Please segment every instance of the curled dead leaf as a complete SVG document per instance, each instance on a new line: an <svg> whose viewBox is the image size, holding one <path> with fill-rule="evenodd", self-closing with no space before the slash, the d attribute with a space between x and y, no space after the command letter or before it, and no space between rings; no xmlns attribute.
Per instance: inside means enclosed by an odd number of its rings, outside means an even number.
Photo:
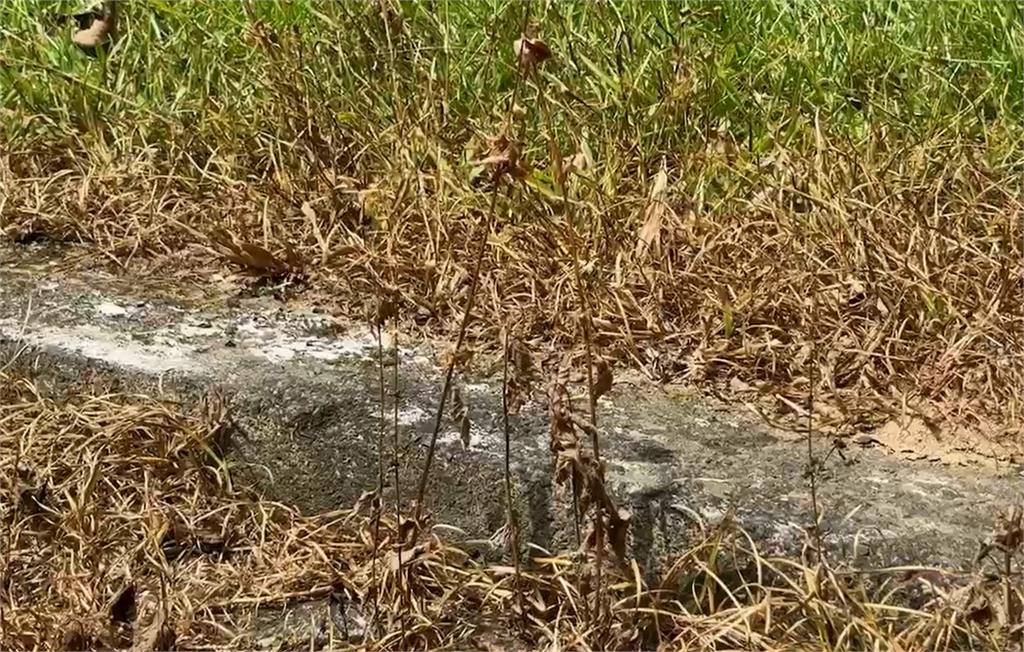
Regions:
<svg viewBox="0 0 1024 652"><path fill-rule="evenodd" d="M508 344L506 354L509 358L509 373L505 389L506 404L510 414L517 414L531 393L535 376L533 357L525 343L518 339L511 339Z"/></svg>
<svg viewBox="0 0 1024 652"><path fill-rule="evenodd" d="M107 45L115 35L116 25L116 16L115 5L112 0L107 0L100 5L93 9L76 15L81 27L72 37L72 42L81 50L89 54L94 54L97 48Z"/></svg>
<svg viewBox="0 0 1024 652"><path fill-rule="evenodd" d="M627 548L629 527L632 517L632 513L623 508L619 508L613 513L609 515L608 524L609 539L608 543L615 556L621 563L627 559Z"/></svg>
<svg viewBox="0 0 1024 652"><path fill-rule="evenodd" d="M552 52L549 46L545 42L540 39L533 39L522 36L514 42L513 47L514 52L521 67L528 71L552 57Z"/></svg>
<svg viewBox="0 0 1024 652"><path fill-rule="evenodd" d="M304 217L312 223L317 224L317 216L315 211L309 201L304 201L302 204L300 209Z"/></svg>
<svg viewBox="0 0 1024 652"><path fill-rule="evenodd" d="M296 252L289 247L285 247L283 256L276 255L260 246L252 243L241 241L225 229L216 229L207 236L216 252L230 262L263 276L280 276L297 273L302 265Z"/></svg>
<svg viewBox="0 0 1024 652"><path fill-rule="evenodd" d="M398 572L401 568L405 568L426 558L429 550L428 544L421 544L411 548L394 551L389 555L388 562L388 566L392 572Z"/></svg>
<svg viewBox="0 0 1024 652"><path fill-rule="evenodd" d="M602 359L597 362L596 369L597 374L594 383L594 392L595 400L606 394L611 390L613 383L613 374L610 366L607 361Z"/></svg>
<svg viewBox="0 0 1024 652"><path fill-rule="evenodd" d="M565 162L563 169L563 176L567 176L572 173L581 173L587 171L591 166L591 165L587 158L582 152L578 152Z"/></svg>
<svg viewBox="0 0 1024 652"><path fill-rule="evenodd" d="M496 178L504 174L509 174L517 179L525 178L531 171L529 166L521 160L519 144L512 140L504 133L494 136L490 136L486 138L487 147L485 156L473 162L475 165L487 167L492 170Z"/></svg>
<svg viewBox="0 0 1024 652"><path fill-rule="evenodd" d="M391 319L397 315L398 311L396 302L390 298L385 298L378 303L376 311L374 315L374 325L379 326L383 325L387 320Z"/></svg>
<svg viewBox="0 0 1024 652"><path fill-rule="evenodd" d="M996 517L995 530L993 536L994 541L1003 551L1014 552L1024 545L1024 507L1016 505L1009 509L998 513Z"/></svg>
<svg viewBox="0 0 1024 652"><path fill-rule="evenodd" d="M664 217L672 212L665 201L668 179L666 171L663 169L656 174L643 214L643 223L639 233L635 251L636 256L650 255L656 258L661 255L661 236L664 225Z"/></svg>

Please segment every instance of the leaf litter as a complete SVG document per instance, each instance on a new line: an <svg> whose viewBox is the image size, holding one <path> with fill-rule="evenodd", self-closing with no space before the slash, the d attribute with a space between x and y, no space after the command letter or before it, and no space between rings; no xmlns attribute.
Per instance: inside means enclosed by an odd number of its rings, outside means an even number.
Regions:
<svg viewBox="0 0 1024 652"><path fill-rule="evenodd" d="M504 648L725 649L802 649L815 640L834 650L964 649L965 645L1000 646L1011 629L1021 586L934 569L899 569L862 573L842 565L827 569L761 555L746 534L728 519L713 528L702 523L689 548L655 575L644 571L628 555L623 524L630 518L604 494L575 432L586 428L556 396L553 400L552 442L562 477L578 476L584 500L604 502L612 555L605 570L608 609L597 623L588 610L586 593L593 569L534 547L518 578L507 566L487 563L443 538L444 528L398 537L394 519L383 513L374 528L376 501L361 501L354 509L307 515L261 496L257 490L229 476L220 454L229 423L222 403L213 394L192 410L136 395L74 393L49 398L24 377L5 375L0 380L0 465L8 470L0 487L0 520L4 524L0 647L23 649L158 649L210 647L252 649L258 618L320 598L344 605L353 619L368 623L358 632L332 624L330 632L310 632L298 647L349 649L463 648L489 644L498 636ZM1000 515L987 554L1020 554L1020 509ZM414 598L406 604L403 586ZM525 600L509 600L518 590Z"/></svg>

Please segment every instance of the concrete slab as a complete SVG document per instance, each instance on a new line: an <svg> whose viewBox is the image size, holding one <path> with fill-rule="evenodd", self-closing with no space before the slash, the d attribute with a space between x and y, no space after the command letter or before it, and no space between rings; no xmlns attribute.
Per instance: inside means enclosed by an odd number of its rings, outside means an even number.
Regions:
<svg viewBox="0 0 1024 652"><path fill-rule="evenodd" d="M53 265L22 260L0 266L0 364L34 376L49 392L90 383L196 401L212 390L224 395L237 426L229 443L229 458L236 472L256 479L270 496L312 511L350 505L376 482L379 394L375 339L366 328L343 328L320 313L278 310L273 301L196 303L155 293L112 276L63 274ZM613 494L634 513L631 545L637 560L651 568L691 541L698 517L709 525L732 513L768 552L799 552L811 511L804 443L778 436L753 418L701 398L636 385L618 388L601 401L602 433ZM833 555L857 555L862 566L908 563L967 567L985 536L995 509L1022 500L1022 468L1008 464L951 466L895 458L872 448L830 455L818 487ZM467 451L454 424L445 425L431 483L429 506L436 520L459 527L473 537L489 537L504 523L500 381L481 377L468 385L472 430ZM540 400L529 404L514 421L513 463L526 539L545 547L563 548L572 544L571 509L552 487L546 406ZM403 502L412 496L436 409L442 375L425 349L401 349L399 422L404 472L400 483Z"/></svg>

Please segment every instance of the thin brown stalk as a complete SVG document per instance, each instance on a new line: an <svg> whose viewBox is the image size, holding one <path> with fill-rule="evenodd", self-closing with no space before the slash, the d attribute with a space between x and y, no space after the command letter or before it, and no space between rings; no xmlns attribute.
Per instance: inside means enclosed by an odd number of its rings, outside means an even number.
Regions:
<svg viewBox="0 0 1024 652"><path fill-rule="evenodd" d="M380 588L378 572L380 541L380 524L384 506L383 493L385 473L384 456L384 447L386 416L386 407L383 346L381 332L382 322L378 317L374 326L377 349L379 393L379 407L380 411L377 443L378 473L376 495L374 500L373 529L374 552L372 570L372 581L374 588L374 604L373 621L374 627L378 622L380 603ZM364 634L368 635L370 630L368 627ZM383 312L378 309L378 316Z"/></svg>
<svg viewBox="0 0 1024 652"><path fill-rule="evenodd" d="M407 639L406 622L406 614L412 604L410 587L403 576L403 565L402 550L405 544L404 532L402 518L402 506L400 472L400 449L399 422L398 418L400 394L399 389L399 365L400 359L397 317L397 312L393 317L393 335L392 339L393 353L392 385L392 407L393 457L396 515L396 524L398 545L397 550L397 574L399 585L399 590L404 598L405 608L400 611L400 625L403 643Z"/></svg>
<svg viewBox="0 0 1024 652"><path fill-rule="evenodd" d="M821 516L817 490L818 462L815 457L813 444L814 432L813 420L814 416L816 368L817 360L817 342L812 333L812 347L809 363L810 367L808 372L809 388L809 395L807 415L806 437L808 461L808 469L813 515L813 528L815 540L817 558L824 564L825 554L821 532ZM816 306L816 297L812 291L812 301Z"/></svg>
<svg viewBox="0 0 1024 652"><path fill-rule="evenodd" d="M555 184L561 195L576 293L583 312L583 324L586 373L588 396L588 415L592 426L591 433L591 442L599 482L604 482L597 414L597 401L593 373L594 362L593 349L593 326L591 305L588 292L582 276L580 265L581 248L575 226L573 205L570 199L565 178L562 172L563 160L553 160L553 164L556 168L559 181ZM603 583L604 541L604 528L602 506L598 500L594 507L595 561L595 596L598 620L603 612L602 587ZM550 112L544 97L543 90L538 83L539 100L550 140L555 138ZM557 153L558 148L556 143L551 149Z"/></svg>
<svg viewBox="0 0 1024 652"><path fill-rule="evenodd" d="M451 385L454 372L471 317L486 249L487 240L494 218L503 175L496 171L494 175L490 204L482 228L477 236L473 271L455 346L446 370L437 412L435 416L434 426L428 446L426 461L419 480L414 511L414 520L418 522L421 517L429 475L444 414L444 410ZM504 131L508 130L519 91L521 74L517 74L511 97L506 110ZM530 17L531 3L527 1L522 24L524 33ZM517 70L521 73L522 63L521 57L517 64Z"/></svg>
<svg viewBox="0 0 1024 652"><path fill-rule="evenodd" d="M496 175L490 206L487 214L477 236L474 265L464 311L454 349L447 366L437 411L435 417L434 426L428 446L426 460L419 479L414 510L414 521L420 521L432 462L435 454L437 440L440 432L446 404L459 354L461 350L471 317L486 250L487 238L494 217L501 178Z"/></svg>
<svg viewBox="0 0 1024 652"><path fill-rule="evenodd" d="M505 494L511 553L515 576L515 584L514 588L520 617L525 622L526 614L523 602L521 575L521 564L519 552L519 524L513 501L513 495L510 463L511 453L511 440L509 420L509 406L508 402L509 382L508 368L509 348L508 330L506 330L503 341L502 409L504 445L504 474Z"/></svg>

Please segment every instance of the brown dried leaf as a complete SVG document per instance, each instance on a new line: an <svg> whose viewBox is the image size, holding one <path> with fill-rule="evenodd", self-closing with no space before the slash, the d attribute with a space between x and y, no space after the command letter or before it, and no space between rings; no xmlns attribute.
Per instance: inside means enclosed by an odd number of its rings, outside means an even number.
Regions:
<svg viewBox="0 0 1024 652"><path fill-rule="evenodd" d="M741 393L755 391L755 388L738 377L734 376L729 379L729 389L734 392Z"/></svg>
<svg viewBox="0 0 1024 652"><path fill-rule="evenodd" d="M613 383L613 374L610 366L607 361L602 359L597 362L596 369L597 372L594 384L594 392L595 400L604 395L611 390Z"/></svg>
<svg viewBox="0 0 1024 652"><path fill-rule="evenodd" d="M1004 551L1015 551L1024 544L1024 508L1018 504L1008 510L999 512L996 517L996 524L993 538L996 544Z"/></svg>
<svg viewBox="0 0 1024 652"><path fill-rule="evenodd" d="M531 39L523 36L514 42L513 46L514 52L521 66L528 71L552 57L552 52L549 46L545 42L540 39Z"/></svg>
<svg viewBox="0 0 1024 652"><path fill-rule="evenodd" d="M265 275L282 275L295 272L301 265L300 257L291 247L285 246L285 261L262 247L251 243L241 242L232 234L224 229L219 228L213 230L208 236L216 251L227 260L251 271L255 271Z"/></svg>
<svg viewBox="0 0 1024 652"><path fill-rule="evenodd" d="M392 572L397 572L402 568L407 568L411 565L425 558L429 550L429 545L424 543L409 549L403 549L399 551L392 551L388 559L388 565Z"/></svg>
<svg viewBox="0 0 1024 652"><path fill-rule="evenodd" d="M614 513L609 516L608 529L609 535L608 542L611 549L619 561L625 561L627 558L627 544L629 527L632 515L628 510L620 508Z"/></svg>
<svg viewBox="0 0 1024 652"><path fill-rule="evenodd" d="M270 252L258 245L250 243L240 243L240 247L246 259L249 266L268 271L274 271L284 269L283 263L279 260Z"/></svg>
<svg viewBox="0 0 1024 652"><path fill-rule="evenodd" d="M534 368L532 355L529 350L520 339L511 339L506 354L509 358L509 373L505 390L506 405L510 414L517 414L531 393L534 377Z"/></svg>
<svg viewBox="0 0 1024 652"><path fill-rule="evenodd" d="M471 441L470 435L471 429L471 423L468 415L464 415L459 421L460 437L463 446L467 451L470 447Z"/></svg>
<svg viewBox="0 0 1024 652"><path fill-rule="evenodd" d="M548 145L549 155L555 180L558 186L564 185L567 173L563 159L560 146L555 138L549 136Z"/></svg>
<svg viewBox="0 0 1024 652"><path fill-rule="evenodd" d="M518 339L514 339L511 344L513 368L518 375L524 378L532 377L534 370L534 365L533 356L525 343Z"/></svg>
<svg viewBox="0 0 1024 652"><path fill-rule="evenodd" d="M304 217L308 220L314 225L317 225L317 216L315 211L312 207L309 201L304 201L302 204L300 209Z"/></svg>
<svg viewBox="0 0 1024 652"><path fill-rule="evenodd" d="M486 138L487 148L485 156L475 161L473 165L488 167L492 169L496 177L504 174L508 174L518 179L525 178L531 171L530 165L520 159L519 146L517 142L511 140L503 133L496 136L490 136Z"/></svg>
<svg viewBox="0 0 1024 652"><path fill-rule="evenodd" d="M657 173L644 212L644 221L639 233L638 240L635 250L635 255L640 256L649 254L655 257L661 256L661 236L665 214L670 210L664 200L668 180L666 170L662 170Z"/></svg>
<svg viewBox="0 0 1024 652"><path fill-rule="evenodd" d="M384 298L378 303L376 311L374 315L374 323L376 326L380 326L390 319L397 315L397 306L394 300L390 298Z"/></svg>
<svg viewBox="0 0 1024 652"><path fill-rule="evenodd" d="M586 171L593 167L593 162L586 152L580 151L575 154L563 164L563 177L567 177L570 173L581 173Z"/></svg>

